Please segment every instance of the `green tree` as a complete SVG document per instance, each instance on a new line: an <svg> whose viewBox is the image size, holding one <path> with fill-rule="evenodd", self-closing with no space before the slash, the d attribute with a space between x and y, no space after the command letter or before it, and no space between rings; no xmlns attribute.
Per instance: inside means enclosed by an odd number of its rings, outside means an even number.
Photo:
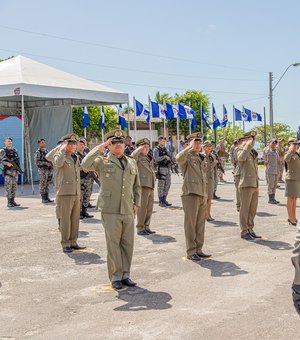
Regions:
<svg viewBox="0 0 300 340"><path fill-rule="evenodd" d="M234 129L233 127L233 123L229 121L228 122L226 128L218 128L217 131L217 135L218 141L221 137L225 137L227 144L228 145L232 145L234 141L234 138L239 138L243 136L244 134L243 130L237 125L234 126ZM206 136L204 136L205 139L209 139L214 140L214 130L208 130Z"/></svg>
<svg viewBox="0 0 300 340"><path fill-rule="evenodd" d="M273 134L275 138L284 138L286 142L290 137L296 137L296 133L292 130L290 126L284 123L274 123L273 128ZM259 143L264 144L264 136L265 134L264 129L264 125L262 124L257 126L256 127L252 129L257 132L257 136L256 138ZM270 138L270 125L266 125L266 140L268 141Z"/></svg>

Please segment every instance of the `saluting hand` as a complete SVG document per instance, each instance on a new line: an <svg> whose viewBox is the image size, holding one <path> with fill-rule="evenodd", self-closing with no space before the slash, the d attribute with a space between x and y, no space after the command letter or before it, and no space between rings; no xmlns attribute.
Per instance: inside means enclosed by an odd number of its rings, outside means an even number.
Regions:
<svg viewBox="0 0 300 340"><path fill-rule="evenodd" d="M296 149L296 145L295 144L291 144L289 147L289 151L295 151Z"/></svg>

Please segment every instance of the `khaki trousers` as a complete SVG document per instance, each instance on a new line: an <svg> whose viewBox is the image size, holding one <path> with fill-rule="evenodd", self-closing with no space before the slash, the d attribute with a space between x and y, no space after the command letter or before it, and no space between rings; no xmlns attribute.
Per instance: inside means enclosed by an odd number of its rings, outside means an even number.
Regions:
<svg viewBox="0 0 300 340"><path fill-rule="evenodd" d="M276 175L271 174L267 174L268 182L268 193L269 195L274 194L275 194L278 180L278 176Z"/></svg>
<svg viewBox="0 0 300 340"><path fill-rule="evenodd" d="M120 281L130 276L130 269L132 260L134 241L134 216L132 211L132 214L121 214L103 213L101 214L103 226L104 226L107 246L107 265L109 278L111 282Z"/></svg>
<svg viewBox="0 0 300 340"><path fill-rule="evenodd" d="M139 209L138 208L137 221L137 225L136 227L138 232L144 229L144 228L148 229L150 224L152 214L153 210L154 194L154 189L147 187L142 187L141 201L141 205Z"/></svg>
<svg viewBox="0 0 300 340"><path fill-rule="evenodd" d="M184 228L185 232L186 246L187 256L190 256L197 252L201 252L204 242L205 221L207 204L207 197L192 194L181 196L183 206L184 214Z"/></svg>
<svg viewBox="0 0 300 340"><path fill-rule="evenodd" d="M240 188L240 209L239 216L241 232L242 234L247 233L248 229L252 230L254 226L254 219L256 214L258 202L258 188L250 187L242 187L244 188Z"/></svg>
<svg viewBox="0 0 300 340"><path fill-rule="evenodd" d="M297 229L295 242L295 246L293 252L292 258L291 259L293 264L295 268L295 271L294 284L299 285L300 285L300 226L298 223Z"/></svg>
<svg viewBox="0 0 300 340"><path fill-rule="evenodd" d="M76 245L78 236L80 215L80 195L59 195L57 201L57 213L59 217L60 221L61 243L62 247L70 246L72 245Z"/></svg>
<svg viewBox="0 0 300 340"><path fill-rule="evenodd" d="M239 188L240 176L234 176L234 180L236 191L236 206L239 211L240 208L240 195Z"/></svg>

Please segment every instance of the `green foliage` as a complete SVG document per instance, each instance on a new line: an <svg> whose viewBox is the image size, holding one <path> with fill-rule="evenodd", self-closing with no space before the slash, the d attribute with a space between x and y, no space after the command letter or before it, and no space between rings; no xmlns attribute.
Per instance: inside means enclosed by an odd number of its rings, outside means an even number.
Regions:
<svg viewBox="0 0 300 340"><path fill-rule="evenodd" d="M88 107L88 111L90 120L90 126L86 127L87 134L87 138L88 142L92 137L98 137L100 140L101 138L102 131L99 125L101 108L99 107ZM105 122L105 133L115 128L118 128L117 111L115 107L111 106L107 106L104 108ZM73 125L73 132L80 136L84 136L84 131L82 127L83 117L82 113L83 109L82 107L73 107L72 111Z"/></svg>
<svg viewBox="0 0 300 340"><path fill-rule="evenodd" d="M228 122L226 128L218 128L217 131L217 139L218 141L221 137L225 137L227 144L228 145L232 145L234 141L234 138L238 138L243 136L244 134L243 130L237 125L234 126L234 129L233 127L233 123L229 121ZM207 139L214 140L214 130L208 130L208 132L206 136L204 136L204 139Z"/></svg>
<svg viewBox="0 0 300 340"><path fill-rule="evenodd" d="M167 102L174 105L178 102L182 104L187 105L192 107L196 114L197 125L194 131L201 131L200 120L201 122L201 104L202 104L208 116L209 108L209 101L208 97L201 92L196 90L188 90L184 94L180 94L176 93L174 97L170 97L169 94L165 93L160 94L160 92L156 92L155 100L159 103L163 104ZM179 127L181 134L188 135L189 133L189 119L179 119ZM171 119L167 121L167 125L172 134L176 134L177 127L177 123L176 119ZM207 133L207 128L203 121L203 134Z"/></svg>
<svg viewBox="0 0 300 340"><path fill-rule="evenodd" d="M275 138L284 138L286 142L290 137L296 137L296 133L295 132L291 130L290 126L284 123L274 123L273 128L273 134ZM252 129L257 132L257 136L256 138L259 143L264 143L264 125L262 124ZM271 138L269 138L270 134L270 125L266 125L266 139L267 141Z"/></svg>

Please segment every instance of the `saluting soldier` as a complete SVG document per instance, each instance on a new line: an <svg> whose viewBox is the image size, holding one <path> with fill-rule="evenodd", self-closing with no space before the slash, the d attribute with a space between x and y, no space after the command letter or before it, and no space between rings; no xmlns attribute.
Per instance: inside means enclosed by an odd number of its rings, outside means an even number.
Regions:
<svg viewBox="0 0 300 340"><path fill-rule="evenodd" d="M131 156L136 160L139 174L140 183L142 191L141 196L141 205L138 211L137 218L137 224L136 226L138 235L148 235L156 232L150 229L150 223L153 210L154 195L155 179L155 172L153 158L149 155L150 143L149 139L143 138L138 140L136 144L137 149L132 152Z"/></svg>
<svg viewBox="0 0 300 340"><path fill-rule="evenodd" d="M125 155L124 152L125 147L124 142L126 135L122 130L117 129L110 132L105 135L105 142L94 148L86 155L82 162L83 169L96 172L99 176L101 184L97 206L101 211L102 222L105 231L107 247L107 257L108 275L114 289L122 289L123 285L132 287L137 284L129 278L133 252L134 238L134 217L137 213L141 198L141 189L136 162L133 158ZM103 150L108 147L110 152L103 156Z"/></svg>
<svg viewBox="0 0 300 340"><path fill-rule="evenodd" d="M222 137L219 139L219 143L216 147L216 152L219 158L219 162L220 162L222 168L225 169L226 160L228 156L228 153L226 149L225 143L225 139L226 138ZM220 182L226 182L224 179L224 173L219 167L219 172L218 174Z"/></svg>
<svg viewBox="0 0 300 340"><path fill-rule="evenodd" d="M269 144L269 146L265 152L264 157L264 161L266 168L266 175L268 186L268 191L269 199L268 203L272 204L276 204L281 203L275 199L275 195L276 191L278 176L280 169L280 160L279 155L277 151L277 143L278 143L276 139L272 139Z"/></svg>
<svg viewBox="0 0 300 340"><path fill-rule="evenodd" d="M233 174L236 191L236 206L238 213L240 210L240 195L239 191L240 173L240 168L239 163L237 160L237 155L238 147L243 143L244 139L243 137L238 139L238 143L236 147L235 148L235 153L234 151L235 156L236 164Z"/></svg>
<svg viewBox="0 0 300 340"><path fill-rule="evenodd" d="M237 158L240 168L240 180L239 184L240 200L240 209L239 216L241 232L241 238L247 240L252 240L256 238L262 238L254 233L254 219L256 214L258 202L258 176L257 153L254 149L256 131L251 131L244 134L245 141L238 147L237 154Z"/></svg>
<svg viewBox="0 0 300 340"><path fill-rule="evenodd" d="M3 168L4 183L5 185L7 196L7 207L15 207L20 205L15 202L16 190L17 192L18 173L22 173L20 165L20 161L17 150L13 146L13 141L11 137L6 137L4 140L5 147L0 150L0 163L2 163L4 167Z"/></svg>
<svg viewBox="0 0 300 340"><path fill-rule="evenodd" d="M79 229L80 207L80 165L78 157L76 155L76 149L79 138L76 134L69 134L63 137L63 143L54 156L54 165L57 171L55 183L57 210L58 208L58 215L60 220L61 242L63 252L70 253L74 250L84 249L86 247L80 247L77 243Z"/></svg>
<svg viewBox="0 0 300 340"><path fill-rule="evenodd" d="M229 150L231 163L233 166L235 170L236 164L236 155L235 151L238 145L238 138L234 138L234 142L230 148L230 152Z"/></svg>
<svg viewBox="0 0 300 340"><path fill-rule="evenodd" d="M285 151L286 151L284 146L284 142L285 142L284 138L278 138L278 142L277 149L280 161L279 173L278 178L278 183L284 183L283 179L284 165L284 161Z"/></svg>
<svg viewBox="0 0 300 340"><path fill-rule="evenodd" d="M36 164L38 168L39 180L39 186L40 192L42 199L42 203L50 203L54 201L50 199L49 194L49 189L52 177L53 165L51 162L46 159L46 155L48 154L48 150L46 148L46 144L45 139L41 138L38 141L38 149L35 153L35 164Z"/></svg>
<svg viewBox="0 0 300 340"><path fill-rule="evenodd" d="M177 154L176 158L181 168L183 175L183 183L181 196L184 213L184 224L187 258L193 261L199 261L203 258L211 257L203 252L202 249L204 242L204 236L207 202L207 181L206 177L207 167L205 156L200 153L201 149L202 133L198 132L188 136L190 142L188 147Z"/></svg>
<svg viewBox="0 0 300 340"><path fill-rule="evenodd" d="M170 171L172 161L171 160L171 156L168 151L165 145L166 143L166 138L162 135L158 137L159 144L154 148L153 155L154 160L156 163L157 168L158 188L159 206L163 207L167 207L172 205L167 200L167 198L171 183L171 169Z"/></svg>

